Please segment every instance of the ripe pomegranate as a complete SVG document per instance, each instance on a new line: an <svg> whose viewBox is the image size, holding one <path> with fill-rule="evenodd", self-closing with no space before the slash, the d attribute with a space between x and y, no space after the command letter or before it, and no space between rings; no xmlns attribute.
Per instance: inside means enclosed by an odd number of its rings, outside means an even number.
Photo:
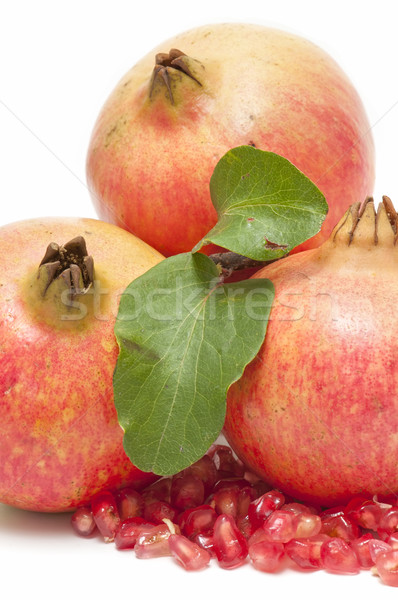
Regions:
<svg viewBox="0 0 398 600"><path fill-rule="evenodd" d="M44 511L66 511L83 504L103 487L116 488L127 482L140 486L154 480L154 476L140 471L134 467L123 450L122 435L113 401L112 377L118 353L114 330L119 296L130 282L161 260L162 256L143 242L120 228L94 219L47 218L13 223L0 228L0 260L2 265L0 283L0 502L31 510Z"/></svg>
<svg viewBox="0 0 398 600"><path fill-rule="evenodd" d="M93 201L100 217L127 229L166 255L188 251L215 225L217 218L209 193L209 181L216 163L232 147L248 144L283 155L308 176L323 192L329 204L329 213L319 234L298 249L315 247L325 240L339 217L348 206L372 193L374 180L374 149L368 121L361 100L347 77L329 55L308 41L289 33L250 24L216 24L193 29L165 42L138 62L121 80L105 104L94 127L87 157L87 178Z"/></svg>
<svg viewBox="0 0 398 600"><path fill-rule="evenodd" d="M243 377L229 389L224 433L238 456L251 470L285 493L314 504L330 506L344 503L357 494L368 498L378 493L382 497L398 493L398 471L396 467L398 452L398 418L397 403L398 367L397 314L394 309L398 292L397 214L390 200L385 196L376 213L372 199L351 206L326 242L319 248L300 253L267 266L256 273L255 277L267 277L274 283L276 294L264 343L257 357L246 367Z"/></svg>

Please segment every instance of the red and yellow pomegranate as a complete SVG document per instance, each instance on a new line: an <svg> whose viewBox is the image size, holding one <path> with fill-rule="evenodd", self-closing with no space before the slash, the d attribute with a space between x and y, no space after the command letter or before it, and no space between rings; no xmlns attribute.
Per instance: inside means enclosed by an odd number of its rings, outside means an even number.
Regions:
<svg viewBox="0 0 398 600"><path fill-rule="evenodd" d="M116 488L127 482L140 486L154 480L154 475L143 473L134 467L124 452L122 442L123 432L118 423L113 397L112 379L118 353L114 332L119 296L131 281L162 260L162 256L143 242L120 228L93 219L47 218L14 223L0 228L0 259L2 264L0 282L0 502L31 510L44 511L66 511L84 503L98 491L107 487Z"/></svg>
<svg viewBox="0 0 398 600"><path fill-rule="evenodd" d="M106 102L95 124L87 155L87 178L93 201L100 217L127 229L166 255L189 251L215 225L217 218L209 193L209 182L216 163L232 147L249 144L285 156L316 184L325 195L329 206L329 213L319 234L299 248L315 247L325 240L340 216L350 205L372 193L374 180L374 148L369 124L360 98L346 75L331 57L309 41L286 32L248 24L216 24L193 29L163 43L137 63L121 80Z"/></svg>
<svg viewBox="0 0 398 600"><path fill-rule="evenodd" d="M243 377L231 387L228 394L225 435L238 456L254 471L282 491L302 500L323 505L343 504L356 494L383 497L398 493L398 342L397 338L398 318L395 308L398 295L398 276L397 214L387 197L376 212L372 200L351 206L326 242L319 248L300 253L263 268L254 277L268 277L275 285L276 295L264 344L255 360L246 367Z"/></svg>

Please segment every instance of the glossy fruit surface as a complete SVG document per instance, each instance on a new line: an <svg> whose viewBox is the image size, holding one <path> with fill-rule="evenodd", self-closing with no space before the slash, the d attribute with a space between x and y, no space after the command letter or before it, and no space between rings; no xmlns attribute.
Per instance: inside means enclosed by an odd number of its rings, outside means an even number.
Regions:
<svg viewBox="0 0 398 600"><path fill-rule="evenodd" d="M329 506L347 503L355 494L371 499L375 493L385 497L398 493L398 472L395 465L398 452L397 426L398 344L395 332L398 325L395 307L398 290L398 246L396 242L396 212L387 197L376 213L371 201L350 208L335 229L329 240L319 248L288 257L261 270L255 277L268 277L275 284L276 294L264 343L257 357L246 368L243 377L229 389L225 434L232 447L248 467L284 493L316 505ZM333 528L346 527L348 517L340 518L335 515ZM386 529L391 533L392 523Z"/></svg>
<svg viewBox="0 0 398 600"><path fill-rule="evenodd" d="M373 192L374 172L374 148L369 124L361 100L347 77L331 57L309 41L289 33L250 24L220 24L203 26L183 33L163 43L138 62L120 81L102 109L94 128L87 155L87 178L94 204L100 217L127 229L166 255L188 251L216 224L216 213L210 199L209 182L216 163L232 147L250 145L285 156L312 180L325 195L329 205L329 212L320 234L299 248L314 247L326 239L338 218L351 203L361 200Z"/></svg>
<svg viewBox="0 0 398 600"><path fill-rule="evenodd" d="M31 510L44 511L65 511L86 503L88 499L106 487L116 488L131 481L135 486L144 485L153 480L153 475L144 474L133 466L123 450L122 435L113 401L112 378L118 351L113 329L120 295L128 284L162 259L160 254L124 230L97 220L65 218L44 218L10 224L0 229L0 405L1 425L0 448L0 502ZM93 279L84 294L72 295L70 285L80 286L83 270L90 270L90 259L85 255L81 272L76 264L49 280L56 253L62 252L50 247L47 261L38 269L48 246L53 242L63 248L74 238L70 253L76 257L81 249L79 236L84 236L87 250L94 260ZM71 260L78 263L79 257Z"/></svg>

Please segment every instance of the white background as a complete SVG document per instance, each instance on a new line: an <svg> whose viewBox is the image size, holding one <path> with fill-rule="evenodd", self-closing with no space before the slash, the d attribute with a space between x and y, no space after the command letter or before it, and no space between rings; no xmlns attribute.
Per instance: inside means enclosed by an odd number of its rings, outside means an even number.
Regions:
<svg viewBox="0 0 398 600"><path fill-rule="evenodd" d="M1 0L0 10L0 224L31 217L63 215L96 217L85 184L85 155L91 130L102 103L122 75L145 54L162 41L186 29L214 22L250 22L279 28L307 37L330 53L347 73L363 99L373 131L377 154L375 200L387 193L398 206L397 144L398 128L398 52L394 1L297 1L216 0L152 2L113 0L108 2L88 1ZM1 589L8 600L26 597L57 598L153 598L198 598L223 594L227 598L255 597L342 598L389 598L396 597L396 590L382 585L378 578L366 572L354 577L332 575L319 572L306 574L290 571L274 576L257 572L248 565L235 571L224 571L215 565L203 572L188 574L167 559L137 561L132 553L123 553L97 539L79 539L71 532L68 515L40 515L0 506L0 557Z"/></svg>

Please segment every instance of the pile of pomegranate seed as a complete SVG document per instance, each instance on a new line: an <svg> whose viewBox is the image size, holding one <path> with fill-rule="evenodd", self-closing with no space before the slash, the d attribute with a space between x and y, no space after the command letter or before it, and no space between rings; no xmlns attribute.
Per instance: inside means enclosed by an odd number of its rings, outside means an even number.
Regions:
<svg viewBox="0 0 398 600"><path fill-rule="evenodd" d="M160 479L140 492L128 486L116 492L104 491L92 498L91 505L78 508L72 516L72 526L79 535L89 536L97 532L108 542L114 542L117 550L133 549L137 558L172 556L185 570L197 570L205 568L213 558L223 569L232 569L249 562L258 570L270 573L280 571L294 563L305 570L324 569L330 573L355 574L362 569L371 569L385 584L398 587L398 505L385 504L359 496L353 498L347 505L324 510L303 504L286 497L246 470L241 462L235 458L230 448L223 445L214 445L204 457L177 475Z"/></svg>

